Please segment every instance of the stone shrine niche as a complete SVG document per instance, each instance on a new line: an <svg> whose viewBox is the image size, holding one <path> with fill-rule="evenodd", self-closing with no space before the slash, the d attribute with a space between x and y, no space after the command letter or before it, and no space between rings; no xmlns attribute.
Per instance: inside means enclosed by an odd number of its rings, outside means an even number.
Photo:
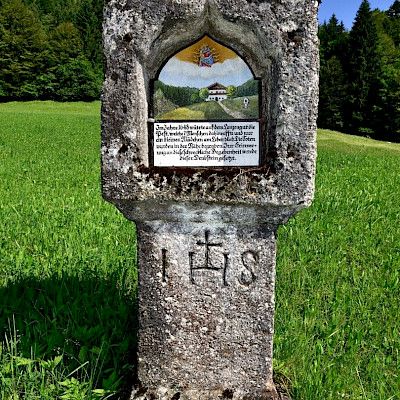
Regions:
<svg viewBox="0 0 400 400"><path fill-rule="evenodd" d="M156 79L151 82L152 104L150 108L150 165L156 167L216 168L225 167L259 167L261 148L260 118L261 80L256 78L246 61L232 49L206 34L192 44L179 51L165 61L158 73Z"/></svg>
<svg viewBox="0 0 400 400"><path fill-rule="evenodd" d="M182 0L139 2L111 0L105 4L104 38L105 76L102 99L102 188L104 197L116 205L128 218L138 221L155 220L209 222L210 216L219 223L239 223L247 225L255 219L275 225L311 203L314 191L316 120L318 81L317 3L304 0L286 0L282 2L252 2L244 0ZM212 80L199 80L204 74L211 74ZM237 62L239 68L224 68Z"/></svg>

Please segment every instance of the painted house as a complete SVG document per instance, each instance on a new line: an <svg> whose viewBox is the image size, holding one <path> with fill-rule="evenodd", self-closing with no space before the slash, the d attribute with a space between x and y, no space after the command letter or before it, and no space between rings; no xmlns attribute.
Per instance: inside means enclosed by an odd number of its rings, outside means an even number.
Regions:
<svg viewBox="0 0 400 400"><path fill-rule="evenodd" d="M221 101L227 99L227 88L221 84L217 82L207 87L209 94L207 98L206 97L206 101Z"/></svg>

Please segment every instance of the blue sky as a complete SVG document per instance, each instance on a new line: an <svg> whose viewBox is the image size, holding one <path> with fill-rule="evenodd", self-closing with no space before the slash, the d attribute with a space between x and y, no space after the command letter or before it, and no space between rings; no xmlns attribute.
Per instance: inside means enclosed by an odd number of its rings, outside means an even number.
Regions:
<svg viewBox="0 0 400 400"><path fill-rule="evenodd" d="M320 5L319 18L320 22L328 21L334 12L337 17L339 21L343 21L347 29L350 29L352 25L358 9L362 1L363 0L322 0L322 4ZM372 9L377 8L383 10L387 10L394 2L394 0L370 0L370 4Z"/></svg>

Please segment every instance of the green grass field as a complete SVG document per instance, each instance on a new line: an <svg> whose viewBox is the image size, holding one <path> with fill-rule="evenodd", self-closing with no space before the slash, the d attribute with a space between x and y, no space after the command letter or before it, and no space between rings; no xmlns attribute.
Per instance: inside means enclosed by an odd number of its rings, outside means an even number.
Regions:
<svg viewBox="0 0 400 400"><path fill-rule="evenodd" d="M126 390L132 383L136 328L135 295L136 279L134 226L101 199L99 171L100 129L99 103L72 103L33 102L0 104L0 400L32 399L104 399L116 391L114 398L127 399ZM318 165L316 197L312 207L302 212L279 230L274 367L277 381L288 386L294 400L400 400L400 313L400 187L399 183L400 145L378 142L328 131L320 131L318 141Z"/></svg>
<svg viewBox="0 0 400 400"><path fill-rule="evenodd" d="M400 288L400 187L399 183L400 145L384 143L328 131L320 131L318 141L318 163L315 200L311 208L304 211L279 230L275 356L277 370L290 379L294 399L359 399L378 400L400 399L400 315L399 310Z"/></svg>
<svg viewBox="0 0 400 400"><path fill-rule="evenodd" d="M229 120L233 118L225 112L216 102L200 102L202 103L195 104L185 107L181 107L169 112L165 113L157 118L157 120L222 120L226 119Z"/></svg>
<svg viewBox="0 0 400 400"><path fill-rule="evenodd" d="M112 207L101 199L99 170L100 130L99 103L62 104L33 102L0 104L0 337L4 345L0 352L0 399L86 399L102 397L101 391L92 394L90 385L112 392L123 387L131 373L133 356L129 351L135 344L135 228ZM43 363L61 355L63 360L55 368L51 365L46 369ZM17 339L6 346L5 336ZM20 358L9 358L16 353Z"/></svg>

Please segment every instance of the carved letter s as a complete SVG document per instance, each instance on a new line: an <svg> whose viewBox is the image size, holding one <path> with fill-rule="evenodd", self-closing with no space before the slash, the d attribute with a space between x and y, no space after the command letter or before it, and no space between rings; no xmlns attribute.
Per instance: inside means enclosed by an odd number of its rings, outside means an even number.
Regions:
<svg viewBox="0 0 400 400"><path fill-rule="evenodd" d="M241 257L242 263L245 268L241 273L240 277L238 278L240 283L245 286L248 286L254 282L257 278L254 272L254 270L259 261L259 256L258 252L253 251L249 250L242 253Z"/></svg>

